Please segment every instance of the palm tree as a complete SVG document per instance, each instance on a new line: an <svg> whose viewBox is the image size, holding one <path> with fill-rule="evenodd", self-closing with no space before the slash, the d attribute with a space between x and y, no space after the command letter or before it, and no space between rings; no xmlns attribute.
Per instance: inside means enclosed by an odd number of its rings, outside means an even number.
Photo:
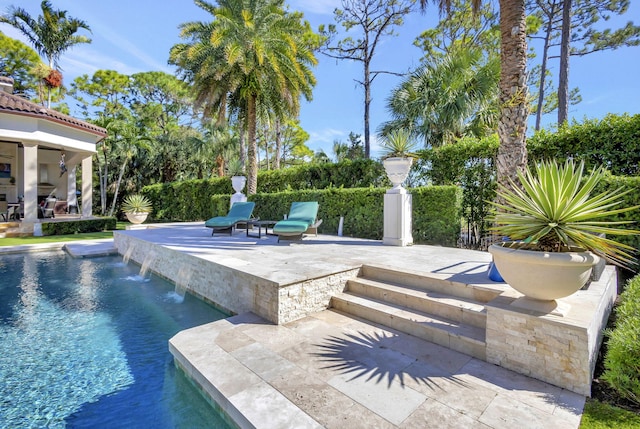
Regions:
<svg viewBox="0 0 640 429"><path fill-rule="evenodd" d="M23 8L11 7L6 15L0 16L0 22L6 23L18 29L31 43L39 54L46 58L50 69L59 69L59 60L63 52L76 44L85 43L90 43L91 39L85 36L76 34L80 28L91 31L89 26L84 21L74 18L67 17L67 11L53 10L50 0L43 0L41 4L42 15L35 19ZM51 94L49 90L49 98L46 106L50 108Z"/></svg>
<svg viewBox="0 0 640 429"><path fill-rule="evenodd" d="M382 124L379 134L386 135L395 130L407 129L423 139L428 146L435 147L466 135L481 137L494 132L498 118L498 100L499 60L496 55L485 60L479 50L459 47L430 63L424 65L403 80L392 92L387 102L387 109L391 114L392 120Z"/></svg>
<svg viewBox="0 0 640 429"><path fill-rule="evenodd" d="M524 171L527 162L526 139L527 122L529 111L527 80L527 52L525 14L525 0L500 0L501 62L501 72L499 88L500 117L498 125L498 132L500 139L500 144L496 163L498 183L511 188L511 181L517 183L517 171ZM437 0L441 11L446 10L451 7L451 0ZM482 0L473 0L473 6L477 10ZM420 0L423 9L427 6L428 0Z"/></svg>
<svg viewBox="0 0 640 429"><path fill-rule="evenodd" d="M276 118L282 118L289 114L298 115L300 94L310 99L315 79L309 67L317 63L311 47L315 46L309 25L301 22L302 14L285 12L283 0L219 0L217 7L203 0L195 0L196 5L213 15L214 19L211 23L189 22L181 25L181 36L191 42L176 45L171 49L170 60L193 85L196 96L196 103L204 107L206 113L217 115L219 121L225 119L227 108L245 120L248 142L247 193L254 194L257 188L257 143L256 139L257 113L269 109Z"/></svg>

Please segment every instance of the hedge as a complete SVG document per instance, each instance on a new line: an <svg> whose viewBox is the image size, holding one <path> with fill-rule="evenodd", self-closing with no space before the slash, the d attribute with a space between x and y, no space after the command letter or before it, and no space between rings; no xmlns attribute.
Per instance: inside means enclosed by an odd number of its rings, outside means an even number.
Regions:
<svg viewBox="0 0 640 429"><path fill-rule="evenodd" d="M324 220L319 228L319 233L337 234L340 217L344 218L343 235L360 238L383 239L383 200L386 188L330 188L323 190L307 190L272 193L261 193L249 196L248 200L256 202L256 207L253 214L261 219L279 220L288 213L291 203L297 201L319 201L318 218ZM413 238L415 243L455 246L460 231L460 212L461 190L454 186L431 186L411 189L413 212ZM209 199L211 210L207 217L225 215L229 210L230 195L214 195Z"/></svg>
<svg viewBox="0 0 640 429"><path fill-rule="evenodd" d="M335 164L330 163L322 164L311 164L279 170L261 171L258 175L258 193L270 193L291 190L314 189L324 189L334 187L355 188L359 187L378 186L388 183L382 166L378 161L361 159L353 161L348 160ZM151 200L154 208L151 218L157 221L167 220L174 221L187 221L208 218L213 211L211 196L229 194L233 193L230 177L188 180L147 186L141 192Z"/></svg>
<svg viewBox="0 0 640 429"><path fill-rule="evenodd" d="M50 222L42 223L42 232L44 236L77 234L84 233L97 232L116 229L116 217L103 217L105 218L100 218L60 222Z"/></svg>
<svg viewBox="0 0 640 429"><path fill-rule="evenodd" d="M625 290L620 296L620 302L615 311L615 328L607 333L608 339L605 360L605 371L602 378L624 397L640 405L640 279L640 275L630 280Z"/></svg>
<svg viewBox="0 0 640 429"><path fill-rule="evenodd" d="M610 114L601 119L586 120L581 123L574 123L562 126L555 132L543 130L537 132L527 140L527 147L530 161L535 162L539 160L554 158L562 162L569 157L573 157L579 160L584 160L586 165L589 169L595 166L605 166L612 174L634 176L640 175L640 113L632 116L627 114L621 115Z"/></svg>

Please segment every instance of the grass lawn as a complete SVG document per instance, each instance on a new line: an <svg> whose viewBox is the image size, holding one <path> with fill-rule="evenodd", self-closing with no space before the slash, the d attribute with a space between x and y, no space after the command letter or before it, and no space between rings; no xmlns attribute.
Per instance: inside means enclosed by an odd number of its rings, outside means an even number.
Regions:
<svg viewBox="0 0 640 429"><path fill-rule="evenodd" d="M636 429L640 428L640 415L593 399L588 399L586 403L581 422L580 429Z"/></svg>
<svg viewBox="0 0 640 429"><path fill-rule="evenodd" d="M112 231L101 231L103 232L84 233L80 234L60 235L36 237L30 236L31 237L0 238L0 246L13 246L48 243L63 242L83 240L108 239L113 237ZM127 222L117 222L116 230L124 230L129 223Z"/></svg>

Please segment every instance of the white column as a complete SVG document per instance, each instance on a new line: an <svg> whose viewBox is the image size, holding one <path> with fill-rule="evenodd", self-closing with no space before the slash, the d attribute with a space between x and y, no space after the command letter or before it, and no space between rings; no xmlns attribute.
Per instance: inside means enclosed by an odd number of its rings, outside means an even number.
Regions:
<svg viewBox="0 0 640 429"><path fill-rule="evenodd" d="M88 156L82 159L82 218L92 217L92 157Z"/></svg>
<svg viewBox="0 0 640 429"><path fill-rule="evenodd" d="M76 208L76 214L77 212L77 205L76 186L76 182L77 164L72 166L68 166L67 191L67 208L69 213L71 213L70 207L75 206Z"/></svg>
<svg viewBox="0 0 640 429"><path fill-rule="evenodd" d="M23 142L23 146L24 166L23 170L24 198L24 222L37 222L38 216L38 203L37 199L38 195L38 190L37 186L38 178L38 144Z"/></svg>
<svg viewBox="0 0 640 429"><path fill-rule="evenodd" d="M405 246L413 244L412 233L412 197L403 187L389 189L384 196L384 230L383 245Z"/></svg>

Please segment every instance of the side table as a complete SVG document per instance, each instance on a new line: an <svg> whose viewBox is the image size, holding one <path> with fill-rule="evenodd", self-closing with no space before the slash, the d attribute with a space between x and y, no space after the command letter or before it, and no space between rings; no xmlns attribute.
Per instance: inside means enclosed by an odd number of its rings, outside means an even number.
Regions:
<svg viewBox="0 0 640 429"><path fill-rule="evenodd" d="M273 220L257 220L253 221L246 222L246 236L251 237L262 238L262 229L264 226L264 235L273 235L267 232L269 227L273 228L272 227L278 222ZM256 235L251 232L254 226L258 226L258 234Z"/></svg>

